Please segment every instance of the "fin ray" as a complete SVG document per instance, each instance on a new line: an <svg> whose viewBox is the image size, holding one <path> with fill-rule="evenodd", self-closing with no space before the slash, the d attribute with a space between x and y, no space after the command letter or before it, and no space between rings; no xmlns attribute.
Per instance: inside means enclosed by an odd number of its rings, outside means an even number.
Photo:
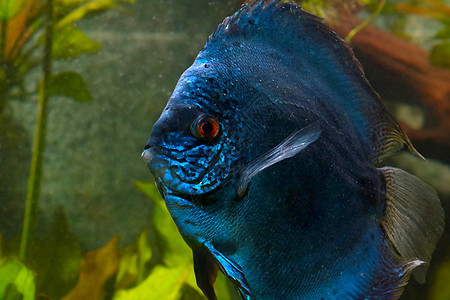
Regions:
<svg viewBox="0 0 450 300"><path fill-rule="evenodd" d="M407 261L418 259L423 261L429 264L433 252L439 239L443 232L444 228L444 212L436 192L430 187L416 177L400 169L389 167L385 167L380 169L384 175L386 183L386 189L387 205L384 219L382 221L383 228L387 235L389 240L394 248L399 254L402 260ZM425 281L425 274L426 270L420 268L414 272L415 279L422 283Z"/></svg>
<svg viewBox="0 0 450 300"><path fill-rule="evenodd" d="M382 300L391 299L397 299L402 295L404 288L408 282L412 271L417 267L423 264L423 262L419 260L413 260L399 264L392 261L392 259L396 260L387 245L386 247L384 256L386 260L387 256L391 257L385 261L382 269L379 275L380 277L375 280L377 284L364 291L364 293L360 295L355 295L351 298L362 299Z"/></svg>
<svg viewBox="0 0 450 300"><path fill-rule="evenodd" d="M374 122L373 137L376 146L375 163L379 163L396 152L400 150L405 146L411 152L423 159L425 159L414 147L408 137L390 114L383 108L384 112L379 112L372 110L372 112L368 112L369 119ZM385 116L382 118L379 116Z"/></svg>
<svg viewBox="0 0 450 300"><path fill-rule="evenodd" d="M306 127L294 132L279 144L263 155L253 161L242 171L237 190L239 197L243 197L251 180L251 178L263 170L281 161L294 156L300 152L318 139L322 131L318 122L316 122Z"/></svg>
<svg viewBox="0 0 450 300"><path fill-rule="evenodd" d="M239 265L238 265L227 257L214 248L214 246L207 240L204 244L212 255L222 273L228 277L235 285L237 287L243 298L246 297L246 299L253 299L251 292L242 270Z"/></svg>

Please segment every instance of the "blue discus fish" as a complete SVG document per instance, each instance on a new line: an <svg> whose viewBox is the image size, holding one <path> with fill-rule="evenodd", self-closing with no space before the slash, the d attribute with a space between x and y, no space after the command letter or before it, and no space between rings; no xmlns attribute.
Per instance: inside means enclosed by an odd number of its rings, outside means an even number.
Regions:
<svg viewBox="0 0 450 300"><path fill-rule="evenodd" d="M382 160L404 146L417 153L408 139L366 80L360 65L348 45L316 17L304 11L298 5L277 0L266 0L244 5L240 10L220 24L192 65L181 77L160 118L155 125L143 155L170 212L183 238L193 251L194 267L198 285L209 299L217 299L213 287L218 269L233 282L243 299L395 299L399 297L413 269L430 261L432 253L444 227L443 209L435 192L420 180L404 171L390 167L376 168ZM424 281L423 265L413 272L417 279Z"/></svg>

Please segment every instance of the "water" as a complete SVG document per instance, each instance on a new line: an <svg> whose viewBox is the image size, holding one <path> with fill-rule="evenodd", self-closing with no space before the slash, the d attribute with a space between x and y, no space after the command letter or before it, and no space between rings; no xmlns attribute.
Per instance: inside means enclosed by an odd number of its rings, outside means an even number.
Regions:
<svg viewBox="0 0 450 300"><path fill-rule="evenodd" d="M219 22L238 8L241 1L221 1L143 0L125 6L128 12L110 11L77 23L77 27L102 45L101 50L96 55L83 55L74 59L54 63L54 73L74 69L85 78L93 100L87 103L76 102L68 98L59 96L50 98L47 135L35 238L32 247L48 257L33 256L32 268L45 275L38 279L38 290L55 298L68 294L77 281L79 269L78 262L86 252L103 247L117 235L120 239L118 244L123 258L144 228L152 228L154 203L135 186L136 181L150 182L152 179L140 155L153 124L158 118L180 75L191 63ZM21 232L33 137L36 121L37 95L23 100L13 100L7 109L1 131L9 133L0 140L0 200L0 232L3 237L4 251L11 255L17 252ZM448 186L450 176L448 148L439 149L422 143L419 149L425 156L430 155L437 159L424 162L405 153L393 159L393 163L417 175L437 188L448 212L450 193ZM439 269L445 263L450 263L448 229L435 254L428 283L423 286L411 280L402 299L424 299L430 295L430 290L437 282L450 279L450 268ZM167 247L159 241L158 234L150 230L148 243L155 245L150 258L140 265L145 270L138 274L147 276L154 265L161 260ZM41 278L52 281L52 274L60 275L62 271L36 269L46 267L58 261L71 270L67 278L59 279L62 287L57 289ZM383 92L383 82L377 72L365 69L370 80L370 76L388 99L393 110L397 111L404 101L390 101L389 91ZM27 76L27 86L34 86L40 74L38 69ZM186 299L197 299L199 292L183 286ZM71 252L53 240L62 239L76 251ZM114 281L105 284L108 288L107 298L113 297ZM47 250L41 250L44 244L51 244ZM57 255L69 258L59 260Z"/></svg>

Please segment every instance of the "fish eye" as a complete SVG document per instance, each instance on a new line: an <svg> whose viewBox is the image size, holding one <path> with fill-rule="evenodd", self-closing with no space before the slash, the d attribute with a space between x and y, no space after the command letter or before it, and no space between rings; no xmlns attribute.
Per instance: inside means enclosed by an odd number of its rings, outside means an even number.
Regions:
<svg viewBox="0 0 450 300"><path fill-rule="evenodd" d="M220 127L219 122L213 117L209 115L202 115L195 119L191 126L191 133L197 138L203 140L209 140L214 138L218 135Z"/></svg>

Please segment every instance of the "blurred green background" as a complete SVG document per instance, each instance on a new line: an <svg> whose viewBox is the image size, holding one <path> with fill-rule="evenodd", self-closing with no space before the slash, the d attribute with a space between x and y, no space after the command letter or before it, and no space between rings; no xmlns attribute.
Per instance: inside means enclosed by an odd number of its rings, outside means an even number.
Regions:
<svg viewBox="0 0 450 300"><path fill-rule="evenodd" d="M28 277L35 279L37 292L55 299L68 295L65 299L174 299L202 299L193 282L192 274L176 279L193 267L189 264L190 255L188 247L183 248L175 229L165 232L164 222L171 222L163 210L153 185L144 183L153 181L140 155L153 126L166 103L180 75L191 63L217 25L240 6L241 1L235 0L212 1L208 0L139 0L134 3L123 3L116 8L94 13L76 22L74 26L102 46L95 54L83 54L72 58L53 61L53 72L76 71L83 77L92 100L81 102L62 96L50 96L46 143L43 162L43 171L34 238L31 242L27 266L36 272ZM0 129L0 257L17 256L20 241L36 120L38 93L17 97L8 102L4 111ZM450 246L447 231L436 252L428 283L422 287L411 280L402 299L450 299L449 287L444 283L450 281ZM449 207L450 187L450 171L447 162L431 159L425 162L403 153L391 162L414 173L438 189L445 207ZM413 31L416 37L431 35L441 29L440 23L414 16L402 18L405 30ZM90 264L87 254L104 263L93 263L105 279L95 283L98 288L81 283L81 287L73 288L82 281L83 267ZM392 103L391 108L403 118L417 120L417 114L426 119L427 114L408 105L404 107ZM26 75L24 83L25 89L32 91L37 89L41 74L40 68L34 68ZM24 268L23 264L2 259L0 265L0 276ZM218 288L224 299L236 298L224 279L220 279ZM377 20L378 25L388 28L393 16L387 15ZM127 294L125 289L140 285L143 291L155 291L147 295L137 289ZM446 149L432 149L441 157L450 156ZM19 292L32 289L30 284L16 288ZM177 281L166 287L162 287L169 277ZM89 298L80 297L82 289L90 291ZM111 270L103 270L101 265L118 265ZM425 48L430 39L426 38L420 41ZM179 249L183 252L179 258L173 258ZM320 7L323 1L309 1ZM105 252L91 252L102 247ZM417 25L412 30L407 22ZM425 156L428 149L419 149ZM4 292L10 298L16 294ZM2 286L0 282L0 299L2 294ZM83 1L73 0L74 5ZM164 278L162 283L154 280ZM369 9L363 16L371 14Z"/></svg>
<svg viewBox="0 0 450 300"><path fill-rule="evenodd" d="M71 227L85 249L103 246L115 235L121 236L121 245L132 242L142 228L150 223L148 201L132 184L137 180L152 180L140 155L153 126L169 97L180 75L192 62L217 24L234 11L237 1L151 1L146 0L127 5L125 13L119 10L112 10L77 23L77 27L103 46L96 55L83 55L75 59L53 63L55 71L75 70L85 78L93 100L87 103L79 103L65 97L51 98L48 121L47 146L43 163L43 175L39 209L41 219L37 226L44 226L50 221L53 211L60 206L64 209ZM16 138L14 147L7 147L9 151L1 156L11 165L2 173L2 180L7 180L11 185L2 185L2 203L0 225L5 238L17 236L22 231L20 227L29 171L32 141L36 120L36 96L22 101L11 101L11 108ZM37 83L40 69L27 79L32 85ZM46 228L38 228L39 232Z"/></svg>

